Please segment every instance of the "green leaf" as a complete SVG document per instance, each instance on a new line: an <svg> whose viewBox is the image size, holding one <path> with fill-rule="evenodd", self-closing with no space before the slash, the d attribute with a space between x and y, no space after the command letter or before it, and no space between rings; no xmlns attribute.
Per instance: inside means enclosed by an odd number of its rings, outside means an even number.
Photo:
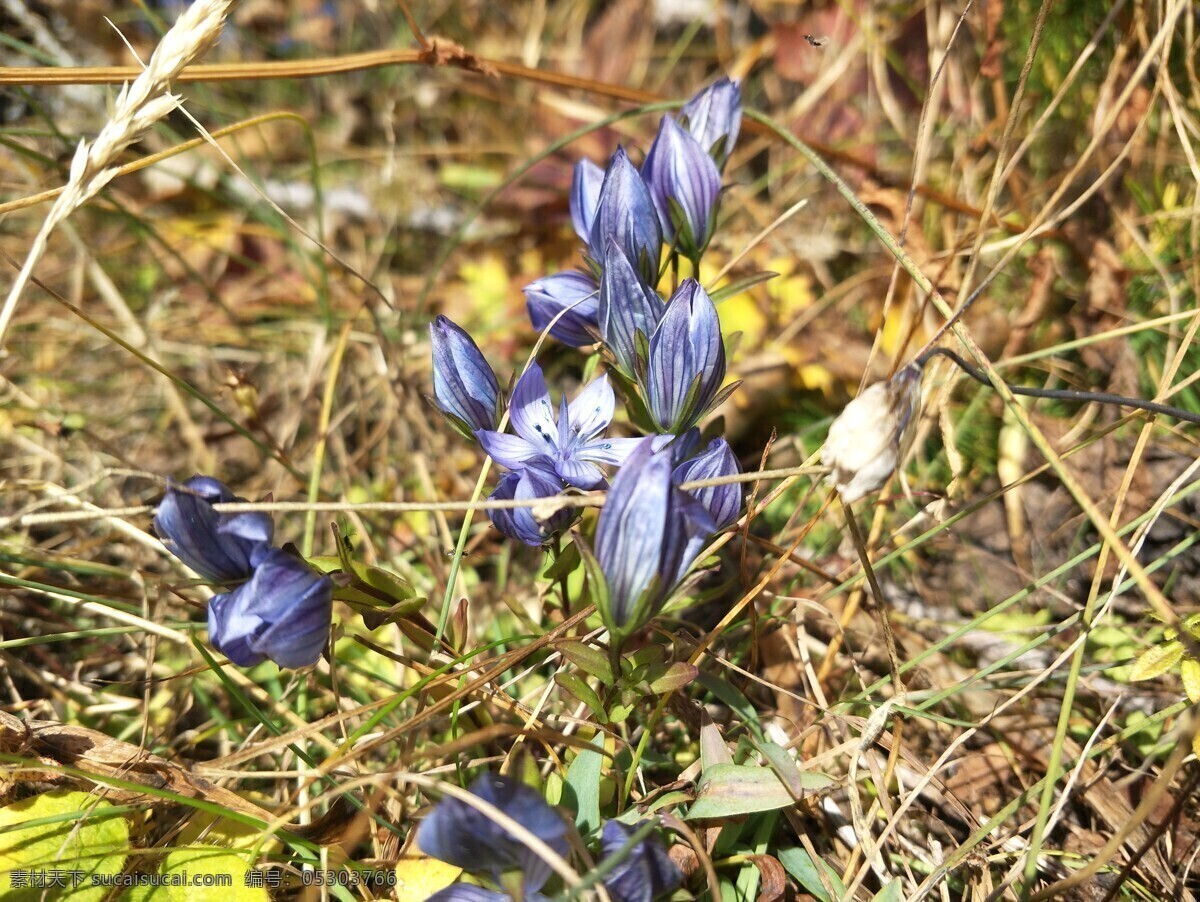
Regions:
<svg viewBox="0 0 1200 902"><path fill-rule="evenodd" d="M584 672L599 679L605 686L611 686L615 680L611 664L606 654L598 649L577 640L567 640L562 642L556 643L555 648L571 663Z"/></svg>
<svg viewBox="0 0 1200 902"><path fill-rule="evenodd" d="M197 847L172 851L163 857L157 873L158 881L134 886L121 897L121 902L269 902L270 898L265 886L247 885L254 881L248 857L225 848L215 847Z"/></svg>
<svg viewBox="0 0 1200 902"><path fill-rule="evenodd" d="M815 864L806 849L800 848L789 848L778 851L777 858L788 872L807 892L823 902L832 902L845 896L846 888L837 872L823 860L819 859ZM819 872L823 872L836 895L831 897L821 880Z"/></svg>
<svg viewBox="0 0 1200 902"><path fill-rule="evenodd" d="M686 662L677 662L669 665L653 665L648 668L645 678L651 692L656 695L660 695L683 688L695 681L699 674L699 670L696 665Z"/></svg>
<svg viewBox="0 0 1200 902"><path fill-rule="evenodd" d="M5 902L35 902L45 896L49 899L69 899L79 902L98 902L108 894L109 887L102 885L92 886L92 876L115 875L121 872L129 845L129 826L123 815L127 809L110 805L87 793L55 790L0 808L0 884ZM42 887L19 887L17 871L56 871L66 875L60 892Z"/></svg>
<svg viewBox="0 0 1200 902"><path fill-rule="evenodd" d="M902 886L899 878L895 878L890 881L874 895L872 902L899 902L903 899Z"/></svg>
<svg viewBox="0 0 1200 902"><path fill-rule="evenodd" d="M558 685L586 705L601 724L607 723L607 716L602 703L593 689L577 673L557 673L554 678Z"/></svg>
<svg viewBox="0 0 1200 902"><path fill-rule="evenodd" d="M1200 701L1200 662L1194 658L1188 657L1183 659L1181 666L1181 675L1184 688L1189 700L1194 704Z"/></svg>
<svg viewBox="0 0 1200 902"><path fill-rule="evenodd" d="M704 771L698 785L696 799L687 814L687 819L713 819L744 815L783 808L794 805L798 800L774 771L768 768L748 765L718 764ZM817 792L834 787L836 780L819 772L799 771L799 784L805 793Z"/></svg>
<svg viewBox="0 0 1200 902"><path fill-rule="evenodd" d="M735 280L708 293L715 305L729 297L739 294L757 285L777 277L778 273L766 271L759 271Z"/></svg>
<svg viewBox="0 0 1200 902"><path fill-rule="evenodd" d="M1153 646L1141 654L1135 662L1131 670L1130 678L1135 681L1149 679L1159 676L1167 672L1182 659L1184 648L1181 641L1175 640L1162 645Z"/></svg>
<svg viewBox="0 0 1200 902"><path fill-rule="evenodd" d="M577 569L581 561L581 554L573 541L564 547L554 560L547 567L542 575L544 579L551 581L559 581L564 579Z"/></svg>
<svg viewBox="0 0 1200 902"><path fill-rule="evenodd" d="M600 829L601 824L600 809L600 785L602 772L604 741L604 733L597 733L592 742L595 749L580 750L568 768L566 779L566 784L574 796L576 815L575 823L581 834L585 836Z"/></svg>

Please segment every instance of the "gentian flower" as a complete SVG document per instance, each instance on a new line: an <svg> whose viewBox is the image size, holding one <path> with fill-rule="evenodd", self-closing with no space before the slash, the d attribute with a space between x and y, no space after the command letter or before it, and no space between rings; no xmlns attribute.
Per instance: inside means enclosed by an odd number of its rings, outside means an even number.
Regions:
<svg viewBox="0 0 1200 902"><path fill-rule="evenodd" d="M612 420L615 409L615 398L606 376L602 376L585 387L569 405L564 398L556 421L542 369L535 362L519 379L514 389L509 411L516 436L490 430L480 430L475 434L486 453L503 466L513 470L521 469L537 458L545 458L560 478L571 485L585 489L595 488L604 481L604 473L598 464L620 466L639 439L604 438L603 434Z"/></svg>
<svg viewBox="0 0 1200 902"><path fill-rule="evenodd" d="M679 433L693 426L715 400L725 375L726 360L716 308L704 289L693 279L687 279L679 287L668 303L666 312L650 339L648 366L643 386L646 390L647 407L662 432Z"/></svg>
<svg viewBox="0 0 1200 902"><path fill-rule="evenodd" d="M679 887L683 880L683 875L668 855L657 834L652 833L633 847L604 879L605 886L613 902L648 902ZM626 845L630 836L640 828L641 824L627 825L615 820L609 820L603 828L601 842L603 857L608 858L616 854Z"/></svg>
<svg viewBox="0 0 1200 902"><path fill-rule="evenodd" d="M329 577L318 574L304 561L281 550L263 546L255 553L253 576L232 592L212 597L208 607L208 628L211 645L238 666L249 667L269 658L281 667L296 668L316 664L328 640L331 622L333 584Z"/></svg>
<svg viewBox="0 0 1200 902"><path fill-rule="evenodd" d="M620 370L632 379L643 370L648 353L649 339L665 314L666 307L660 296L648 286L615 240L610 239L603 259L604 263L599 294L598 310L599 330L605 344L613 355Z"/></svg>
<svg viewBox="0 0 1200 902"><path fill-rule="evenodd" d="M597 205L604 177L604 170L590 160L584 159L575 165L569 202L571 216L574 229L577 235L586 245L589 241Z"/></svg>
<svg viewBox="0 0 1200 902"><path fill-rule="evenodd" d="M696 265L713 232L717 200L721 187L721 176L717 166L705 148L670 116L663 116L659 131L640 171L649 188L665 238L669 242L677 242L679 250Z"/></svg>
<svg viewBox="0 0 1200 902"><path fill-rule="evenodd" d="M155 532L170 551L204 579L216 583L234 582L249 578L253 569L252 558L269 545L273 536L273 520L269 514L260 512L219 513L211 506L216 503L243 502L227 486L214 478L197 475L180 485L169 479L166 495L159 506L153 521Z"/></svg>
<svg viewBox="0 0 1200 902"><path fill-rule="evenodd" d="M534 328L540 332L548 326L561 311L562 314L550 329L550 335L565 344L576 347L595 344L598 334L598 285L592 278L580 272L567 271L544 277L524 287L529 315Z"/></svg>
<svg viewBox="0 0 1200 902"><path fill-rule="evenodd" d="M542 888L551 875L550 866L536 853L529 849L511 833L479 810L456 798L446 797L440 801L421 823L417 835L417 845L427 855L472 872L486 873L498 880L502 872L520 869L527 898ZM534 789L504 776L484 774L470 785L470 792L498 809L518 823L560 855L565 856L568 850L567 823ZM434 898L467 901L505 898L503 894L480 895L460 885L441 891L464 890L456 894Z"/></svg>
<svg viewBox="0 0 1200 902"><path fill-rule="evenodd" d="M911 363L900 370L889 380L872 384L852 400L830 426L822 452L822 463L832 469L826 481L837 488L844 502L850 503L881 488L907 452L915 433L916 413L920 407L922 371L921 365Z"/></svg>
<svg viewBox="0 0 1200 902"><path fill-rule="evenodd" d="M443 315L439 315L430 326L433 366L434 402L453 424L467 435L479 429L494 429L500 420L500 389L495 376L476 344L467 332Z"/></svg>
<svg viewBox="0 0 1200 902"><path fill-rule="evenodd" d="M740 129L742 114L742 103L740 85L726 77L722 77L688 101L682 109L680 117L681 121L704 149L711 155L722 170L734 148Z"/></svg>
<svg viewBox="0 0 1200 902"><path fill-rule="evenodd" d="M588 239L589 247L594 261L604 260L609 239L614 239L648 284L657 284L662 242L662 234L657 213L649 189L623 149L619 146L606 169Z"/></svg>
<svg viewBox="0 0 1200 902"><path fill-rule="evenodd" d="M671 478L675 484L736 475L742 471L725 438L717 438L712 441L702 453L675 467ZM724 529L736 520L742 508L742 486L738 482L690 490L689 493L703 504L718 531Z"/></svg>
<svg viewBox="0 0 1200 902"><path fill-rule="evenodd" d="M539 520L531 508L491 509L487 513L494 526L503 534L531 546L543 545L555 534L564 531L576 516L575 510L567 508L557 511L546 520ZM535 458L520 469L505 474L489 497L494 500L515 500L529 501L553 497L561 493L564 487L563 481L554 470L553 461L547 458Z"/></svg>
<svg viewBox="0 0 1200 902"><path fill-rule="evenodd" d="M707 537L717 530L703 504L673 484L671 451L653 452L654 438L646 438L636 447L614 479L599 518L595 539L595 558L605 583L597 593L597 606L606 626L614 636L627 636L652 618L661 608L701 550Z"/></svg>

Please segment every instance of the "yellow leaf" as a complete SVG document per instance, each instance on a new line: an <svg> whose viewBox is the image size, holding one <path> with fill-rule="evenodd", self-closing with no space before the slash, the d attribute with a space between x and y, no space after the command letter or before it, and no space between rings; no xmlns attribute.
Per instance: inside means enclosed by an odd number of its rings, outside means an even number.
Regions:
<svg viewBox="0 0 1200 902"><path fill-rule="evenodd" d="M93 884L93 878L100 880L120 874L129 844L129 827L123 816L111 812L113 806L85 792L51 791L0 808L0 881L5 902L33 902L44 898L48 900L69 899L81 902L97 902L108 894L109 888L102 883ZM24 822L51 820L28 828L21 826Z"/></svg>
<svg viewBox="0 0 1200 902"><path fill-rule="evenodd" d="M396 902L423 902L437 892L453 883L462 873L462 868L420 854L403 856L396 865L397 884L396 889Z"/></svg>
<svg viewBox="0 0 1200 902"><path fill-rule="evenodd" d="M248 857L220 847L197 847L170 851L162 860L152 882L149 875L131 888L121 897L121 902L269 902L270 897L264 883L257 884L258 871L250 867Z"/></svg>
<svg viewBox="0 0 1200 902"><path fill-rule="evenodd" d="M1134 681L1154 678L1165 673L1181 660L1183 653L1183 644L1179 641L1173 641L1162 645L1154 646L1141 654L1133 665L1130 676Z"/></svg>
<svg viewBox="0 0 1200 902"><path fill-rule="evenodd" d="M1183 659L1181 666L1181 675L1184 688L1189 700L1194 704L1200 701L1200 661L1194 658L1189 657Z"/></svg>

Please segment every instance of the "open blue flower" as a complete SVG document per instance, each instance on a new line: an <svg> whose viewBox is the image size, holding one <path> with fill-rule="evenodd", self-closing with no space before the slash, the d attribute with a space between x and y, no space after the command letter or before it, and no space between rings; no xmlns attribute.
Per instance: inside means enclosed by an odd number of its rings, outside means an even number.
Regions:
<svg viewBox="0 0 1200 902"><path fill-rule="evenodd" d="M510 406L510 417L516 436L489 430L481 430L475 433L485 451L500 464L512 470L521 469L536 458L546 458L559 477L570 485L585 489L595 488L604 481L604 472L599 465L620 466L639 439L604 438L604 434L615 413L615 398L606 376L602 376L585 387L569 405L563 397L557 422L542 369L534 362L516 383Z"/></svg>
<svg viewBox="0 0 1200 902"><path fill-rule="evenodd" d="M304 561L278 549L264 547L255 555L253 576L232 592L212 597L208 606L208 631L211 644L238 666L250 667L270 658L281 667L296 668L315 664L327 644L331 625L333 584L329 577L318 574Z"/></svg>
<svg viewBox="0 0 1200 902"><path fill-rule="evenodd" d="M664 116L658 133L644 162L641 172L649 188L666 240L677 244L679 250L694 263L698 261L713 233L718 196L721 188L721 177L716 163L696 139L670 116Z"/></svg>
<svg viewBox="0 0 1200 902"><path fill-rule="evenodd" d="M738 462L725 438L716 438L702 452L675 467L671 478L678 485L687 482L732 476L741 472ZM687 491L704 505L718 530L724 529L737 519L742 507L743 486L737 482L723 485L710 486Z"/></svg>
<svg viewBox="0 0 1200 902"><path fill-rule="evenodd" d="M740 85L727 77L722 77L688 101L680 112L681 121L704 149L711 154L719 167L723 168L733 150L739 133L742 116L742 103Z"/></svg>
<svg viewBox="0 0 1200 902"><path fill-rule="evenodd" d="M561 342L576 348L596 343L599 332L597 317L599 304L597 283L587 275L576 271L566 271L544 277L523 288L532 325L540 332L558 317L548 334Z"/></svg>
<svg viewBox="0 0 1200 902"><path fill-rule="evenodd" d="M725 376L726 361L717 311L710 297L694 279L686 279L668 302L666 312L650 339L648 366L644 382L647 406L656 423L663 432L679 433L693 426L715 401Z"/></svg>
<svg viewBox="0 0 1200 902"><path fill-rule="evenodd" d="M525 544L536 547L545 544L553 535L566 529L577 515L575 510L567 508L557 511L546 520L539 519L530 507L488 510L489 519L500 532ZM519 469L505 474L489 497L494 500L510 500L531 501L553 497L561 493L564 487L563 481L554 470L553 461L547 458L534 458Z"/></svg>
<svg viewBox="0 0 1200 902"><path fill-rule="evenodd" d="M500 418L500 390L495 375L470 335L447 317L440 314L430 326L435 403L451 422L467 435L478 429L494 429Z"/></svg>
<svg viewBox="0 0 1200 902"><path fill-rule="evenodd" d="M436 805L420 824L417 835L417 845L425 854L474 873L488 874L497 881L504 871L520 870L527 893L535 893L543 887L551 874L550 866L536 853L488 816L469 804L453 797L446 797ZM560 855L566 856L568 848L566 821L533 789L506 776L486 774L476 779L470 786L470 792L506 814ZM455 889L456 893L441 898L466 900L504 898L503 893L484 896L457 885L441 892Z"/></svg>
<svg viewBox="0 0 1200 902"><path fill-rule="evenodd" d="M273 522L270 515L262 512L218 513L212 506L217 503L242 502L226 485L211 477L196 475L181 485L169 479L166 495L160 503L153 521L154 530L166 547L189 567L205 579L219 584L248 579L253 571L253 557L270 545L273 535Z"/></svg>
<svg viewBox="0 0 1200 902"><path fill-rule="evenodd" d="M595 557L604 578L604 588L598 593L597 606L605 624L615 636L626 636L648 622L662 607L702 549L707 537L717 530L703 503L677 487L672 480L673 461L670 449L654 452L655 438L646 438L636 447L614 479L599 518L595 539Z"/></svg>

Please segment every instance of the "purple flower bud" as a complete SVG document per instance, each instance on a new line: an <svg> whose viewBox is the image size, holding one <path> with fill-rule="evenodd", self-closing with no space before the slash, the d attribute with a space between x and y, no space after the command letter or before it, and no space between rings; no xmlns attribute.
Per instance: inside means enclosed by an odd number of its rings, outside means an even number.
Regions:
<svg viewBox="0 0 1200 902"><path fill-rule="evenodd" d="M704 289L693 279L686 279L668 303L666 312L650 340L648 366L644 384L648 409L661 431L679 433L695 424L715 399L725 375L726 363L717 310Z"/></svg>
<svg viewBox="0 0 1200 902"><path fill-rule="evenodd" d="M532 325L540 332L548 327L558 314L563 313L550 329L550 335L567 345L578 347L595 344L598 334L598 286L592 278L577 271L567 271L544 277L523 288Z"/></svg>
<svg viewBox="0 0 1200 902"><path fill-rule="evenodd" d="M244 498L236 497L227 486L213 478L197 475L180 485L169 479L166 495L159 506L153 521L155 532L170 551L204 579L218 583L232 582L249 579L257 556L270 544L273 534L273 522L270 514L259 512L235 513L219 513L211 506L216 503L245 502Z"/></svg>
<svg viewBox="0 0 1200 902"><path fill-rule="evenodd" d="M589 240L604 177L604 170L590 160L584 159L577 163L574 170L569 205L574 229L579 238L586 244Z"/></svg>
<svg viewBox="0 0 1200 902"><path fill-rule="evenodd" d="M610 240L605 254L598 304L598 318L601 337L616 360L619 369L632 379L642 370L648 355L649 340L665 313L665 305L660 296L647 285L615 240Z"/></svg>
<svg viewBox="0 0 1200 902"><path fill-rule="evenodd" d="M651 834L636 844L604 879L605 886L613 902L648 902L679 887L683 880L683 875L671 859L657 834ZM642 824L628 825L610 819L603 828L601 842L603 857L609 858L619 853Z"/></svg>
<svg viewBox="0 0 1200 902"><path fill-rule="evenodd" d="M494 526L506 536L535 547L545 544L553 535L566 529L575 518L576 510L569 508L560 509L546 519L540 519L533 508L491 509L487 513ZM490 496L494 500L508 500L533 501L557 496L564 490L563 481L554 470L553 461L548 458L535 458L528 464L503 476Z"/></svg>
<svg viewBox="0 0 1200 902"><path fill-rule="evenodd" d="M881 488L903 459L915 434L915 414L920 407L922 371L920 364L912 363L900 370L889 380L873 384L865 389L849 403L831 425L822 452L822 463L831 469L827 482L838 489L844 502L850 503Z"/></svg>
<svg viewBox="0 0 1200 902"><path fill-rule="evenodd" d="M604 576L605 590L598 593L597 605L605 624L615 636L631 634L658 612L716 528L702 504L673 484L671 455L668 449L655 454L652 437L641 441L614 478L598 521L595 540L595 558Z"/></svg>
<svg viewBox="0 0 1200 902"><path fill-rule="evenodd" d="M609 238L614 239L648 284L657 283L662 243L662 234L657 214L649 189L623 149L619 146L606 169L588 240L590 251L596 261L604 260Z"/></svg>
<svg viewBox="0 0 1200 902"><path fill-rule="evenodd" d="M495 376L476 344L467 332L442 314L430 325L435 403L451 421L468 435L479 429L495 429L500 417L500 390Z"/></svg>
<svg viewBox="0 0 1200 902"><path fill-rule="evenodd" d="M676 241L681 252L691 260L697 261L708 243L713 231L717 201L721 186L721 176L716 164L699 142L670 116L663 116L659 131L642 167L642 175L649 188L667 242Z"/></svg>
<svg viewBox="0 0 1200 902"><path fill-rule="evenodd" d="M732 476L741 473L738 462L726 440L722 438L712 440L702 453L676 467L672 479L678 485L687 482ZM742 508L742 486L739 482L690 490L689 493L703 504L718 530L724 529L736 520Z"/></svg>
<svg viewBox="0 0 1200 902"><path fill-rule="evenodd" d="M316 664L328 641L332 610L332 580L313 571L306 562L279 549L268 549L256 564L252 578L230 593L215 596L209 601L208 614L209 639L214 648L240 667L253 666L268 658L285 668L297 668Z"/></svg>
<svg viewBox="0 0 1200 902"><path fill-rule="evenodd" d="M549 865L514 836L481 811L453 797L446 797L421 821L416 842L425 854L469 871L490 873L495 877L506 870L521 869L525 890L538 891L552 874ZM470 792L497 808L561 855L568 851L567 823L535 790L507 777L484 774L471 783Z"/></svg>
<svg viewBox="0 0 1200 902"><path fill-rule="evenodd" d="M681 112L681 120L706 152L711 154L719 167L723 169L734 148L740 129L742 114L742 102L739 84L725 76L687 101Z"/></svg>

